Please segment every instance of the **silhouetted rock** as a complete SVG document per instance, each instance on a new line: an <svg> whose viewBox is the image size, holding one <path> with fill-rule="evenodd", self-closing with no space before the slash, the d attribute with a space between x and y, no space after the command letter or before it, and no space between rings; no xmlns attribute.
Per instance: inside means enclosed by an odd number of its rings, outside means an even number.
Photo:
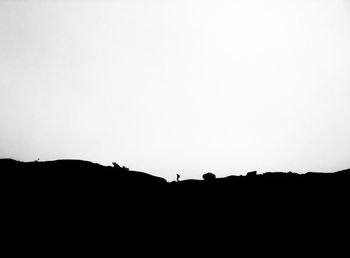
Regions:
<svg viewBox="0 0 350 258"><path fill-rule="evenodd" d="M214 181L216 179L216 175L214 173L208 172L210 173L206 173L201 177L206 181Z"/></svg>
<svg viewBox="0 0 350 258"><path fill-rule="evenodd" d="M116 162L112 162L113 167L117 169L122 169Z"/></svg>
<svg viewBox="0 0 350 258"><path fill-rule="evenodd" d="M252 172L248 172L246 176L250 177L255 176L257 175L257 171L250 171Z"/></svg>

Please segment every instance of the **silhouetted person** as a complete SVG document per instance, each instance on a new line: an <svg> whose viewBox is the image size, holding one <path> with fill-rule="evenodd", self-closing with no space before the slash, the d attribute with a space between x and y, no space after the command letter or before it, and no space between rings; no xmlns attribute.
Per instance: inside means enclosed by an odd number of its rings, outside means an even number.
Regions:
<svg viewBox="0 0 350 258"><path fill-rule="evenodd" d="M178 174L176 174L177 178L177 182L179 182L180 175Z"/></svg>

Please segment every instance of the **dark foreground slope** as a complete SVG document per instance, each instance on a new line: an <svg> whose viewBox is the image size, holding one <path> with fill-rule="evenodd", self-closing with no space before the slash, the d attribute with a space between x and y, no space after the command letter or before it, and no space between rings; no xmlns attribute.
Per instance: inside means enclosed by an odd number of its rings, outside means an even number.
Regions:
<svg viewBox="0 0 350 258"><path fill-rule="evenodd" d="M68 239L80 239L92 238L95 242L97 236L107 241L120 237L134 241L138 238L149 239L151 235L156 235L158 240L170 244L178 235L182 240L182 245L196 241L213 241L218 238L222 240L243 239L247 241L254 239L282 239L296 235L298 240L308 241L316 237L327 239L347 233L349 213L349 194L350 170L328 173L268 173L257 175L253 173L246 176L231 176L224 178L208 178L208 180L188 180L170 183L163 179L145 173L125 170L119 167L107 167L85 161L75 160L63 160L44 162L21 162L7 159L0 161L0 181L2 192L1 200L3 215L2 224L9 226L11 232L25 234L27 238L33 237L37 231L43 236L62 236Z"/></svg>

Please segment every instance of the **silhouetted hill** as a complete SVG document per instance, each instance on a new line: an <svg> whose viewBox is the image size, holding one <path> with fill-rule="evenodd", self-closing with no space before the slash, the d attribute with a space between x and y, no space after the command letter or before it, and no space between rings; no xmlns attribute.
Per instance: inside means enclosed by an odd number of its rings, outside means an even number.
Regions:
<svg viewBox="0 0 350 258"><path fill-rule="evenodd" d="M72 180L80 180L92 177L96 180L100 177L102 178L108 176L112 177L116 180L131 180L135 183L145 182L146 183L166 183L164 179L141 172L133 171L128 171L128 173L121 168L110 167L102 166L102 165L86 161L78 160L62 160L39 162L40 161L30 162L22 162L9 159L2 159L0 162L0 166L3 176L13 177L13 172L19 173L23 176L34 177L38 179L37 177L41 176L45 178L49 177L59 179L65 179L67 183Z"/></svg>
<svg viewBox="0 0 350 258"><path fill-rule="evenodd" d="M11 206L20 204L20 207L30 206L37 209L57 207L64 209L68 208L76 211L90 207L94 207L98 209L116 210L114 205L128 205L132 202L139 201L142 205L141 199L147 199L148 201L166 185L166 180L162 178L150 175L146 173L135 171L126 171L119 167L102 166L102 165L86 161L78 160L62 160L39 162L23 162L6 159L0 161L0 173L1 187L6 193L6 202Z"/></svg>
<svg viewBox="0 0 350 258"><path fill-rule="evenodd" d="M113 192L126 192L132 195L146 195L153 192L162 191L158 198L171 198L173 194L179 199L183 198L184 202L193 195L201 194L214 196L221 199L242 197L256 199L266 197L276 199L283 194L285 197L294 198L301 196L305 197L311 195L326 196L333 196L342 192L347 192L350 175L350 169L331 173L323 173L309 172L304 174L277 172L269 172L257 175L255 171L249 173L245 176L229 176L222 178L216 178L214 174L208 173L203 175L204 180L186 180L168 183L165 179L142 172L125 170L118 165L113 167L80 160L67 160L24 162L17 161L10 159L0 159L1 182L8 188L16 189L17 194L26 191L28 193L39 190L52 192L59 191L83 192L87 194L94 192L114 194Z"/></svg>
<svg viewBox="0 0 350 258"><path fill-rule="evenodd" d="M163 207L171 210L175 208L179 211L184 210L193 210L195 214L203 210L212 209L229 214L231 210L249 211L249 213L259 213L264 208L269 214L277 210L291 213L303 210L315 213L322 212L326 209L343 209L349 195L350 170L345 170L332 173L317 173L311 172L303 174L278 172L259 174L252 172L244 176L230 176L222 178L216 178L214 174L206 174L205 180L186 180L168 183L165 179L141 172L125 170L119 166L105 166L87 161L75 160L61 160L41 162L22 162L9 159L0 160L1 182L2 189L6 191L9 202L19 202L25 205L30 204L38 208L42 205L52 206L61 205L75 209L94 206L112 211L116 208L113 204L124 206L137 210L146 210L151 207L156 208Z"/></svg>
<svg viewBox="0 0 350 258"><path fill-rule="evenodd" d="M140 187L150 185L166 184L166 180L162 178L156 177L145 173L133 171L125 171L120 168L102 166L102 165L86 161L78 160L61 160L41 162L22 162L10 160L0 160L1 178L4 183L6 180L8 186L10 185L14 188L18 188L19 192L27 191L31 193L35 189L40 189L51 192L64 190L73 192L82 191L86 193L98 191L103 192L110 192L117 191L122 188L136 186Z"/></svg>

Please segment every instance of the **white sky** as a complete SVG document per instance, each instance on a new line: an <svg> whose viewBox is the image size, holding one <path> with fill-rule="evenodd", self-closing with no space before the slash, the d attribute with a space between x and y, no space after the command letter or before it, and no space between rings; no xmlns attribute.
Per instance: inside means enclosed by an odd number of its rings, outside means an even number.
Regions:
<svg viewBox="0 0 350 258"><path fill-rule="evenodd" d="M37 159L46 160L66 158L82 159L108 165L115 161L132 169L144 171L173 181L177 172L184 178L200 178L203 173L212 171L218 176L244 174L249 170L268 171L333 171L350 167L350 1L330 0L251 1L217 0L136 0L96 1L46 0L8 1L0 0L0 158L16 158L25 161Z"/></svg>

